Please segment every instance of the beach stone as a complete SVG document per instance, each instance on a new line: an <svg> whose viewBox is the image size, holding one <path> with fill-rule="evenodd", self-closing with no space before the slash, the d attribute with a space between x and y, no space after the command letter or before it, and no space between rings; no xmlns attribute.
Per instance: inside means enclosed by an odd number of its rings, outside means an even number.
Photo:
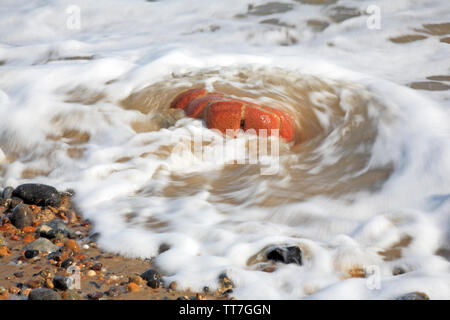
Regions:
<svg viewBox="0 0 450 320"><path fill-rule="evenodd" d="M107 296L112 297L116 297L120 295L121 294L121 290L120 287L112 287L105 292Z"/></svg>
<svg viewBox="0 0 450 320"><path fill-rule="evenodd" d="M286 264L295 263L299 265L302 265L302 253L299 247L295 246L290 246L286 247L276 247L268 250L267 255L267 259L275 261L278 261Z"/></svg>
<svg viewBox="0 0 450 320"><path fill-rule="evenodd" d="M38 230L40 234L40 236L49 239L62 239L66 237L69 237L72 233L71 229L69 228L63 220L59 219L54 219L54 220L44 223L40 226Z"/></svg>
<svg viewBox="0 0 450 320"><path fill-rule="evenodd" d="M2 198L6 200L11 199L14 189L13 187L9 186L5 188L2 192Z"/></svg>
<svg viewBox="0 0 450 320"><path fill-rule="evenodd" d="M17 187L13 192L13 196L23 199L25 203L38 205L41 206L48 206L59 207L61 203L61 196L59 192L53 187L48 185L42 184L24 184Z"/></svg>
<svg viewBox="0 0 450 320"><path fill-rule="evenodd" d="M65 269L71 266L74 262L73 258L68 258L64 260L61 264L61 268L64 268Z"/></svg>
<svg viewBox="0 0 450 320"><path fill-rule="evenodd" d="M43 288L40 288L36 289L32 289L28 296L28 300L61 300L61 298L58 293L51 289Z"/></svg>
<svg viewBox="0 0 450 320"><path fill-rule="evenodd" d="M395 300L430 300L430 299L427 294L426 294L422 292L410 292L412 293L407 293L403 295L396 297Z"/></svg>
<svg viewBox="0 0 450 320"><path fill-rule="evenodd" d="M103 293L101 292L93 292L91 293L90 293L86 296L91 300L99 300L103 297Z"/></svg>
<svg viewBox="0 0 450 320"><path fill-rule="evenodd" d="M157 271L152 269L148 269L143 273L139 276L146 281L147 281L147 285L155 289L156 288L158 288L161 284L161 278L158 272Z"/></svg>
<svg viewBox="0 0 450 320"><path fill-rule="evenodd" d="M135 283L133 282L131 282L127 285L126 290L128 292L139 292L140 290L139 286Z"/></svg>
<svg viewBox="0 0 450 320"><path fill-rule="evenodd" d="M18 205L25 203L24 202L21 198L15 197L11 197L13 198L9 199L9 209L11 210L15 209Z"/></svg>
<svg viewBox="0 0 450 320"><path fill-rule="evenodd" d="M64 244L64 245L67 249L76 253L80 252L81 249L76 241L71 239L72 240L67 240Z"/></svg>
<svg viewBox="0 0 450 320"><path fill-rule="evenodd" d="M37 250L29 250L25 251L24 255L27 259L31 259L39 255L39 251Z"/></svg>
<svg viewBox="0 0 450 320"><path fill-rule="evenodd" d="M80 295L77 291L73 290L68 290L64 292L62 296L63 298L63 300L81 300L81 296Z"/></svg>
<svg viewBox="0 0 450 320"><path fill-rule="evenodd" d="M53 284L56 289L65 290L69 289L71 287L72 283L72 279L71 277L63 276L55 276L53 279Z"/></svg>
<svg viewBox="0 0 450 320"><path fill-rule="evenodd" d="M37 250L43 252L51 253L56 251L60 248L52 243L52 242L45 238L39 238L28 245L23 249L28 250Z"/></svg>
<svg viewBox="0 0 450 320"><path fill-rule="evenodd" d="M16 228L21 229L26 226L30 226L32 225L34 221L34 217L33 216L32 211L29 206L24 204L19 204L21 205L16 206L10 218L11 223L16 227Z"/></svg>

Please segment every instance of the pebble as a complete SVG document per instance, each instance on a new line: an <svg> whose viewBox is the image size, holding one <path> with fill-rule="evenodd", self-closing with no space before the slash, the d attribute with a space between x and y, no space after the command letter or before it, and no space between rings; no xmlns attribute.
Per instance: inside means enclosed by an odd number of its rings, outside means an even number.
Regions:
<svg viewBox="0 0 450 320"><path fill-rule="evenodd" d="M71 266L74 262L73 258L68 258L64 260L61 264L61 268L67 269L67 268Z"/></svg>
<svg viewBox="0 0 450 320"><path fill-rule="evenodd" d="M147 285L155 289L159 287L161 284L161 278L158 272L152 269L149 269L140 275L143 280L147 281Z"/></svg>
<svg viewBox="0 0 450 320"><path fill-rule="evenodd" d="M61 203L61 196L57 190L53 187L48 185L40 184L22 184L13 191L12 195L18 197L22 199L27 203L42 206L48 206L59 207Z"/></svg>
<svg viewBox="0 0 450 320"><path fill-rule="evenodd" d="M396 297L395 300L430 300L429 296L426 294L422 292L412 292Z"/></svg>
<svg viewBox="0 0 450 320"><path fill-rule="evenodd" d="M86 250L90 248L89 245L85 244L81 247Z"/></svg>
<svg viewBox="0 0 450 320"><path fill-rule="evenodd" d="M101 292L92 292L94 293L89 293L87 297L92 300L99 300L103 297L103 293Z"/></svg>
<svg viewBox="0 0 450 320"><path fill-rule="evenodd" d="M38 239L28 244L24 249L27 250L37 250L43 252L51 253L56 251L60 248L52 243L52 242L45 238L38 238Z"/></svg>
<svg viewBox="0 0 450 320"><path fill-rule="evenodd" d="M96 271L101 271L103 266L101 263L94 263L96 264L92 265L90 269Z"/></svg>
<svg viewBox="0 0 450 320"><path fill-rule="evenodd" d="M169 287L171 290L175 290L177 286L177 282L173 281L172 281L169 286Z"/></svg>
<svg viewBox="0 0 450 320"><path fill-rule="evenodd" d="M14 189L13 187L9 186L5 188L2 193L2 198L6 200L11 199Z"/></svg>
<svg viewBox="0 0 450 320"><path fill-rule="evenodd" d="M106 291L106 295L108 295L110 297L116 297L120 295L121 293L121 289L118 287L112 287Z"/></svg>
<svg viewBox="0 0 450 320"><path fill-rule="evenodd" d="M61 298L58 293L53 290L46 288L39 288L37 289L33 289L28 295L28 300L61 300Z"/></svg>
<svg viewBox="0 0 450 320"><path fill-rule="evenodd" d="M138 292L140 291L139 287L136 283L132 282L131 282L127 285L126 290L128 292Z"/></svg>
<svg viewBox="0 0 450 320"><path fill-rule="evenodd" d="M66 290L70 288L72 285L72 279L71 277L63 276L55 276L53 279L53 284L56 289Z"/></svg>
<svg viewBox="0 0 450 320"><path fill-rule="evenodd" d="M25 251L24 255L27 259L31 259L39 255L39 251L37 250L29 250Z"/></svg>
<svg viewBox="0 0 450 320"><path fill-rule="evenodd" d="M12 197L9 201L9 209L11 210L15 209L18 205L25 203L24 202L23 200L17 197Z"/></svg>
<svg viewBox="0 0 450 320"><path fill-rule="evenodd" d="M50 289L53 289L54 287L54 285L51 279L46 279L45 284L46 287Z"/></svg>
<svg viewBox="0 0 450 320"><path fill-rule="evenodd" d="M278 247L270 249L267 253L267 259L275 261L279 261L286 264L293 263L295 263L299 265L302 265L302 253L299 247L295 246L287 246L285 247Z"/></svg>
<svg viewBox="0 0 450 320"><path fill-rule="evenodd" d="M395 276L400 275L406 273L406 272L403 268L399 267L395 267L392 272L393 275Z"/></svg>
<svg viewBox="0 0 450 320"><path fill-rule="evenodd" d="M28 205L23 204L19 204L19 205L15 207L12 214L10 218L11 223L17 228L20 229L24 228L26 226L32 226L34 221L34 218L31 210Z"/></svg>
<svg viewBox="0 0 450 320"><path fill-rule="evenodd" d="M59 219L55 219L53 220L45 223L39 228L40 236L43 237L50 239L55 239L53 238L62 239L68 237L72 234L72 232L67 226L63 220Z"/></svg>
<svg viewBox="0 0 450 320"><path fill-rule="evenodd" d="M77 253L81 250L78 244L75 240L67 240L64 244L65 247L73 252Z"/></svg>
<svg viewBox="0 0 450 320"><path fill-rule="evenodd" d="M11 252L9 248L8 247L3 245L4 246L0 246L0 257L2 257L11 256Z"/></svg>
<svg viewBox="0 0 450 320"><path fill-rule="evenodd" d="M80 300L81 298L80 294L77 291L73 290L68 290L63 293L62 298L65 300Z"/></svg>
<svg viewBox="0 0 450 320"><path fill-rule="evenodd" d="M43 282L41 280L35 279L31 279L33 280L28 281L27 285L28 287L33 289L38 288L40 288L42 286Z"/></svg>
<svg viewBox="0 0 450 320"><path fill-rule="evenodd" d="M140 285L145 285L147 282L140 276L136 275L132 277L131 277L129 281L130 283L134 283L139 286Z"/></svg>
<svg viewBox="0 0 450 320"><path fill-rule="evenodd" d="M89 277L93 277L96 276L96 272L94 270L90 270L87 272L87 276Z"/></svg>

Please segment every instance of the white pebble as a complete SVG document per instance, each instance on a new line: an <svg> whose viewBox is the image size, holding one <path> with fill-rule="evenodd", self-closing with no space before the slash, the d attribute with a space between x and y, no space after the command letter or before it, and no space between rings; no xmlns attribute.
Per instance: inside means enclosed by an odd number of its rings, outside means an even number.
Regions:
<svg viewBox="0 0 450 320"><path fill-rule="evenodd" d="M87 276L92 277L96 276L96 272L94 270L90 270L87 272Z"/></svg>

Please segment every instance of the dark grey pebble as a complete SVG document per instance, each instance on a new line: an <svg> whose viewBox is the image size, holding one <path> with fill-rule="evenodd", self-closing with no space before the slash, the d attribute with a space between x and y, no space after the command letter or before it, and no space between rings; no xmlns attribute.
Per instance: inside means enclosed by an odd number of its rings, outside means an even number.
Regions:
<svg viewBox="0 0 450 320"><path fill-rule="evenodd" d="M42 184L24 184L17 187L13 192L13 196L23 199L25 203L38 205L41 206L48 206L59 207L61 202L61 196L59 192L53 187L48 185Z"/></svg>
<svg viewBox="0 0 450 320"><path fill-rule="evenodd" d="M65 290L69 289L72 285L72 281L73 281L71 277L63 276L55 276L53 279L53 283L56 289Z"/></svg>
<svg viewBox="0 0 450 320"><path fill-rule="evenodd" d="M96 264L92 265L90 269L95 271L99 271L102 269L103 265L100 263L94 263Z"/></svg>
<svg viewBox="0 0 450 320"><path fill-rule="evenodd" d="M16 227L16 228L21 229L26 226L30 226L34 223L34 218L31 210L28 205L23 204L19 204L21 205L16 206L10 218L11 223Z"/></svg>
<svg viewBox="0 0 450 320"><path fill-rule="evenodd" d="M39 255L39 251L37 250L29 250L25 251L24 255L27 259L31 259Z"/></svg>
<svg viewBox="0 0 450 320"><path fill-rule="evenodd" d="M61 264L61 268L64 268L65 269L72 265L74 262L73 258L68 258L64 260Z"/></svg>
<svg viewBox="0 0 450 320"><path fill-rule="evenodd" d="M103 293L101 292L92 292L94 293L90 293L86 296L90 299L93 300L99 300L103 297Z"/></svg>
<svg viewBox="0 0 450 320"><path fill-rule="evenodd" d="M111 288L105 292L106 295L110 297L116 297L120 295L122 293L120 287L113 287Z"/></svg>
<svg viewBox="0 0 450 320"><path fill-rule="evenodd" d="M34 289L29 293L28 300L61 300L61 298L58 293L53 290L45 288L36 288L38 289Z"/></svg>
<svg viewBox="0 0 450 320"><path fill-rule="evenodd" d="M59 239L61 240L66 237L70 237L73 233L72 231L66 224L63 220L59 219L55 219L53 220L45 223L39 228L40 236L49 239Z"/></svg>
<svg viewBox="0 0 450 320"><path fill-rule="evenodd" d="M275 261L278 261L287 264L291 263L295 263L299 265L302 265L302 253L299 247L295 246L288 246L286 247L277 247L269 249L267 253L267 259Z"/></svg>
<svg viewBox="0 0 450 320"><path fill-rule="evenodd" d="M9 186L5 188L2 193L2 198L6 200L11 199L14 189L13 187Z"/></svg>
<svg viewBox="0 0 450 320"><path fill-rule="evenodd" d="M47 239L43 238L39 238L25 246L24 250L38 250L42 252L45 252L50 253L59 250L59 247Z"/></svg>
<svg viewBox="0 0 450 320"><path fill-rule="evenodd" d="M158 288L161 284L161 278L159 274L156 270L150 269L149 269L140 275L141 277L142 278L147 281L147 285L155 289L156 288Z"/></svg>
<svg viewBox="0 0 450 320"><path fill-rule="evenodd" d="M14 210L17 206L24 203L24 202L21 198L15 197L13 197L7 201L9 201L9 208L10 210Z"/></svg>

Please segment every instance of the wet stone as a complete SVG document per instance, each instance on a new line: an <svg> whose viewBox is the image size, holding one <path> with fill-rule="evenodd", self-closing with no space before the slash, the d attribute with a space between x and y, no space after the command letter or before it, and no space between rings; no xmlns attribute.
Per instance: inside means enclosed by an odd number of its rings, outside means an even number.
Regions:
<svg viewBox="0 0 450 320"><path fill-rule="evenodd" d="M9 209L11 210L15 209L18 205L25 203L24 202L23 200L17 197L12 197L9 201Z"/></svg>
<svg viewBox="0 0 450 320"><path fill-rule="evenodd" d="M73 258L68 258L64 260L61 264L61 268L64 268L65 269L71 266L74 262Z"/></svg>
<svg viewBox="0 0 450 320"><path fill-rule="evenodd" d="M140 275L143 280L147 281L147 285L153 288L158 288L161 284L161 278L158 272L152 269L149 269Z"/></svg>
<svg viewBox="0 0 450 320"><path fill-rule="evenodd" d="M105 294L110 297L116 297L120 295L121 294L121 290L120 287L112 287L107 291L106 290Z"/></svg>
<svg viewBox="0 0 450 320"><path fill-rule="evenodd" d="M57 251L59 247L55 245L50 241L44 238L40 238L32 242L25 247L25 250L36 250L49 253Z"/></svg>
<svg viewBox="0 0 450 320"><path fill-rule="evenodd" d="M25 203L38 205L41 206L49 206L58 207L61 203L61 197L58 191L53 187L48 185L40 184L24 184L17 187L13 192L13 196L23 199Z"/></svg>
<svg viewBox="0 0 450 320"><path fill-rule="evenodd" d="M248 13L252 15L261 16L287 12L293 9L293 5L288 3L272 2L256 6L254 6L250 5L248 9Z"/></svg>
<svg viewBox="0 0 450 320"><path fill-rule="evenodd" d="M290 246L288 247L279 247L273 248L268 250L267 255L267 259L275 261L278 261L286 264L295 263L299 265L302 265L302 253L299 247L295 246Z"/></svg>
<svg viewBox="0 0 450 320"><path fill-rule="evenodd" d="M24 204L19 204L21 205L16 206L10 218L11 223L16 227L16 228L21 229L26 226L32 226L34 220L33 216L32 211L28 206Z"/></svg>
<svg viewBox="0 0 450 320"><path fill-rule="evenodd" d="M92 292L87 295L88 299L93 300L99 300L103 297L103 293L101 292Z"/></svg>
<svg viewBox="0 0 450 320"><path fill-rule="evenodd" d="M39 289L34 289L30 292L28 296L28 300L61 300L61 298L58 293L53 290L44 288L37 288Z"/></svg>
<svg viewBox="0 0 450 320"><path fill-rule="evenodd" d="M81 300L81 296L80 295L77 291L73 290L67 290L67 291L63 293L63 300Z"/></svg>
<svg viewBox="0 0 450 320"><path fill-rule="evenodd" d="M72 232L62 220L58 219L54 219L54 220L44 223L39 229L40 236L49 239L56 239L61 240L66 237L69 237L72 233Z"/></svg>
<svg viewBox="0 0 450 320"><path fill-rule="evenodd" d="M39 251L37 250L29 250L25 251L24 255L27 259L31 259L39 255Z"/></svg>
<svg viewBox="0 0 450 320"><path fill-rule="evenodd" d="M10 186L6 187L2 192L2 198L6 200L13 198L12 197L12 193L13 195L14 188L13 188Z"/></svg>
<svg viewBox="0 0 450 320"><path fill-rule="evenodd" d="M56 289L65 290L69 289L71 287L72 283L72 279L71 277L63 276L55 276L53 280L53 284Z"/></svg>

